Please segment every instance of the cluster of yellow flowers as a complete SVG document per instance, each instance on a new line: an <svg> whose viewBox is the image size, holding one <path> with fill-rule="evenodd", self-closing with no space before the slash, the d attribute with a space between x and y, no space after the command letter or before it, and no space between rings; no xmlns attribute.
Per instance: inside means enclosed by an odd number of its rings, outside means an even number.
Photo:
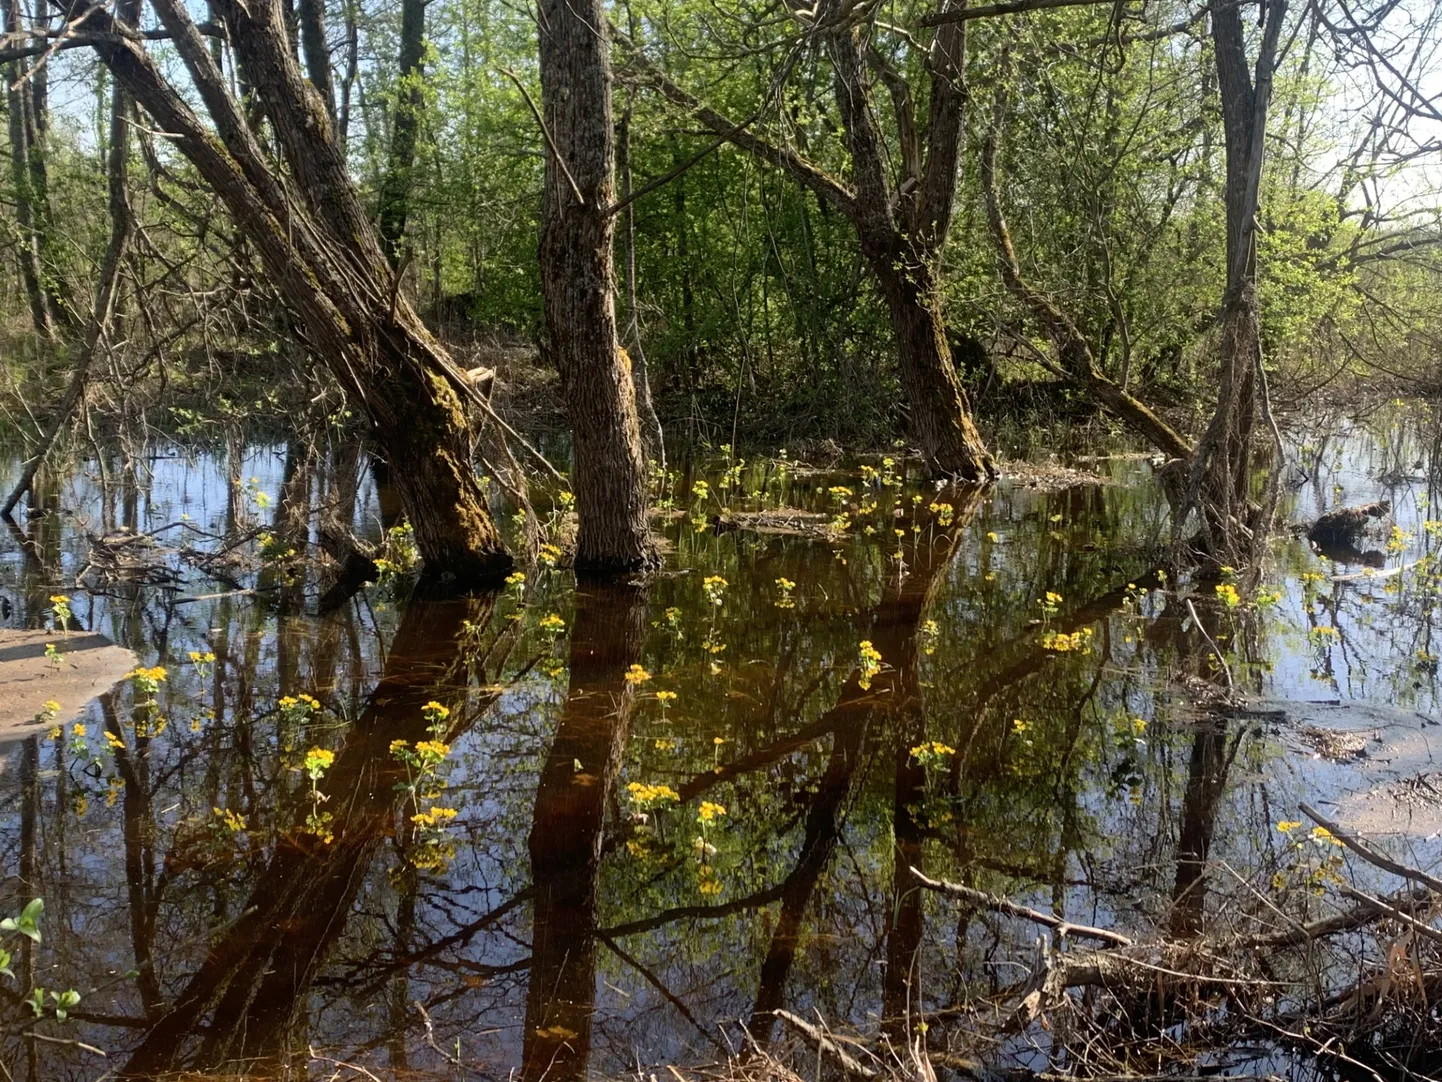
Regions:
<svg viewBox="0 0 1442 1082"><path fill-rule="evenodd" d="M874 647L870 640L864 640L859 643L858 652L860 674L858 682L860 687L865 690L870 688L872 678L880 672L882 660L881 654Z"/></svg>
<svg viewBox="0 0 1442 1082"><path fill-rule="evenodd" d="M244 831L247 826L246 817L228 809L218 807L213 807L213 813L219 820L221 825L233 834Z"/></svg>
<svg viewBox="0 0 1442 1082"><path fill-rule="evenodd" d="M630 782L626 788L633 804L643 810L655 808L667 803L679 803L681 797L675 790L664 784L654 785L638 782Z"/></svg>
<svg viewBox="0 0 1442 1082"><path fill-rule="evenodd" d="M455 818L458 813L456 809L442 806L434 806L427 811L414 814L410 818L411 822L422 828L434 828L442 826Z"/></svg>
<svg viewBox="0 0 1442 1082"><path fill-rule="evenodd" d="M1069 634L1061 632L1047 632L1043 637L1041 644L1044 649L1055 652L1073 652L1082 650L1088 646L1094 634L1093 628L1088 627L1074 633Z"/></svg>

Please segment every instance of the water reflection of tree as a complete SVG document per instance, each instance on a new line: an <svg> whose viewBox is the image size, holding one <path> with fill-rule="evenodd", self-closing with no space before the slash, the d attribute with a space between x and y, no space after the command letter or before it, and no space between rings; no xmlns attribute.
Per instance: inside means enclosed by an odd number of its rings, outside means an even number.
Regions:
<svg viewBox="0 0 1442 1082"><path fill-rule="evenodd" d="M295 1023L316 974L344 929L367 868L393 827L398 798L393 786L402 775L388 749L393 740L426 740L427 730L420 706L432 696L456 701L456 657L461 654L465 621L484 625L490 601L441 604L414 603L407 607L382 676L361 716L349 730L325 782L332 795L335 840L329 844L299 832L283 836L255 882L239 915L212 941L204 961L146 1033L120 1073L132 1077L149 1077L181 1067L210 1071L223 1064L260 1059L284 1062L306 1038ZM477 706L456 713L460 725L474 722Z"/></svg>
<svg viewBox="0 0 1442 1082"><path fill-rule="evenodd" d="M590 1047L596 978L597 898L607 809L613 802L615 782L636 693L625 677L630 665L639 664L647 630L646 591L633 586L587 586L578 589L570 649L570 689L539 778L528 843L532 874L532 956L525 1012L522 1077L528 1080L547 1078L564 1082L584 1076Z"/></svg>

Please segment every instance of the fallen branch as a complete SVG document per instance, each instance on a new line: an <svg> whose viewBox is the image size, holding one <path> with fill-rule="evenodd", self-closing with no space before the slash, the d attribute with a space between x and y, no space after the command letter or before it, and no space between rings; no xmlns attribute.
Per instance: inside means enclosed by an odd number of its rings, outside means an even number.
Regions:
<svg viewBox="0 0 1442 1082"><path fill-rule="evenodd" d="M1120 933L1107 929L1073 923L1057 916L1016 903L1004 898L952 882L930 879L913 866L910 870L920 884L929 889L968 901L1000 913L1022 918L1055 930L1060 938L1069 935L1093 939L1124 947L1133 945L1132 939Z"/></svg>
<svg viewBox="0 0 1442 1082"><path fill-rule="evenodd" d="M819 1049L833 1055L845 1070L865 1078L877 1078L879 1073L875 1070L863 1064L844 1049L828 1034L820 1028L783 1009L775 1009L773 1015L795 1028L814 1041Z"/></svg>
<svg viewBox="0 0 1442 1082"><path fill-rule="evenodd" d="M1252 936L1241 941L1243 947L1258 949L1272 949L1292 946L1360 928L1404 907L1420 906L1432 899L1432 893L1424 888L1410 888L1381 899L1368 898L1359 905L1336 915L1286 929Z"/></svg>
<svg viewBox="0 0 1442 1082"><path fill-rule="evenodd" d="M1442 880L1418 869L1402 864L1378 852L1338 825L1323 816L1308 804L1302 803L1300 807L1303 813L1364 860L1381 869L1403 878L1423 884L1436 893L1442 894Z"/></svg>

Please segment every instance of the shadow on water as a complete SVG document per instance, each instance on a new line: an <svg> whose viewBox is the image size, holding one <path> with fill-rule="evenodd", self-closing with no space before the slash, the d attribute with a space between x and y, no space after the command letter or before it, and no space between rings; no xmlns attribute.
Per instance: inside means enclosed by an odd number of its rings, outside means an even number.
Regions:
<svg viewBox="0 0 1442 1082"><path fill-rule="evenodd" d="M17 1080L96 1075L96 1046L118 1077L293 1076L354 1063L379 1076L568 1079L719 1060L750 1043L780 1049L794 1036L779 1012L958 1055L1040 1070L1063 1060L1077 1034L978 1043L975 1005L1014 983L1032 955L1035 928L922 891L912 869L1119 930L1162 928L1181 941L1202 935L1218 920L1262 920L1254 900L1298 872L1274 825L1303 800L1359 783L1344 764L1312 754L1272 711L1217 708L1223 673L1255 698L1385 704L1428 716L1436 711L1435 577L1417 564L1436 549L1426 478L1396 480L1395 465L1431 455L1428 430L1395 426L1295 449L1308 480L1293 495L1292 517L1386 494L1400 531L1334 560L1360 565L1338 575L1300 540L1280 539L1265 605L1202 599L1199 627L1155 568L1167 533L1164 502L1135 458L1101 462L1102 484L934 491L875 468L868 477L769 464L694 472L678 483L667 570L643 583L576 589L566 573L539 567L499 596L450 602L407 600L404 576L354 591L336 539L350 532L380 543L392 525L387 495L354 452L232 446L224 456L166 456L108 488L83 471L41 478L34 516L0 563L11 626L44 626L53 593L71 593L77 624L118 641L167 673L151 695L133 680L98 699L78 729L44 726L11 750L0 785L5 911L45 897L44 939L18 956L0 1057ZM34 1020L18 1001L34 986L82 992L69 1021ZM717 530L724 515L784 507L809 513L754 530ZM337 555L328 578L287 549Z"/></svg>

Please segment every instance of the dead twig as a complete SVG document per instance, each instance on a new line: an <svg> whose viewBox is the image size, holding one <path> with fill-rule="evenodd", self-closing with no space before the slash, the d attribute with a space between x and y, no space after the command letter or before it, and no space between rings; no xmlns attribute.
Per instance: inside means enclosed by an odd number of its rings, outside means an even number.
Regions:
<svg viewBox="0 0 1442 1082"><path fill-rule="evenodd" d="M1326 818L1308 804L1301 803L1301 811L1366 862L1400 877L1422 884L1438 894L1442 894L1442 880L1419 869L1404 865L1378 852L1334 822Z"/></svg>
<svg viewBox="0 0 1442 1082"><path fill-rule="evenodd" d="M1055 915L1031 908L998 896L956 883L930 879L912 866L911 873L923 887L971 902L994 911L1021 918L1055 930L1059 937L1070 935L1098 940L1122 947L1134 945L1132 939L1120 933L1107 929L1073 923Z"/></svg>

